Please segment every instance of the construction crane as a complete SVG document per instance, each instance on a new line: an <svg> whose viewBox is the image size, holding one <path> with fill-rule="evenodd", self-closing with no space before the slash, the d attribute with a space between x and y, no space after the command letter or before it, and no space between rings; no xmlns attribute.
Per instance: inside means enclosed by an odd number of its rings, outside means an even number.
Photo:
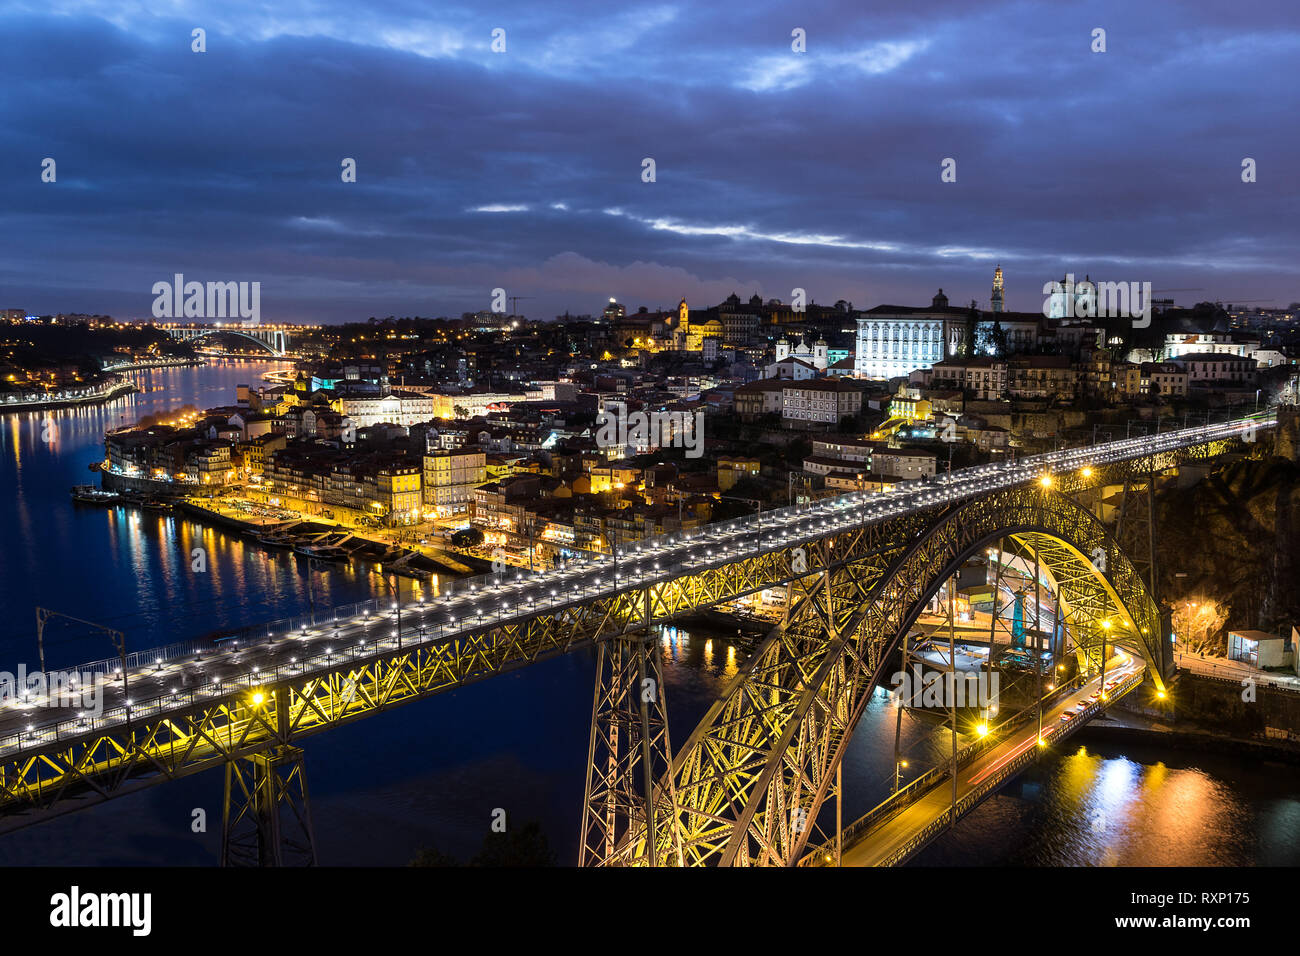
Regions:
<svg viewBox="0 0 1300 956"><path fill-rule="evenodd" d="M530 299L535 297L529 296L510 296L511 306L511 315L518 315L517 306L517 301L521 299Z"/></svg>

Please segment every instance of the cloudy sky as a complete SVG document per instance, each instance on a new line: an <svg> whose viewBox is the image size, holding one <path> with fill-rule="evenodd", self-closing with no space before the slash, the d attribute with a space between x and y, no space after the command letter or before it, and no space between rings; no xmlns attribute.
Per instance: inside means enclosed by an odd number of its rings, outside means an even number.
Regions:
<svg viewBox="0 0 1300 956"><path fill-rule="evenodd" d="M210 3L66 0L9 0L0 11L0 228L0 308L149 315L152 284L181 271L187 279L261 281L262 319L341 321L390 314L452 315L489 306L492 288L503 287L531 317L598 311L611 295L630 306L712 305L733 291L789 300L795 286L819 302L924 304L941 285L954 303L987 302L994 265L1003 264L1011 309L1039 309L1043 282L1067 271L1120 281L1150 281L1182 301L1300 300L1297 212L1300 16L1293 3L892 0L787 3L564 0L542 3L303 0ZM357 183L341 181L343 158L356 159ZM206 30L206 53L191 52L193 28ZM1256 160L1257 183L1242 183L1244 158ZM44 158L55 159L57 182L40 181ZM944 159L956 160L956 182L940 182ZM1105 29L1106 53L1092 53L1094 28ZM806 53L791 50L794 29L806 31ZM655 160L656 182L642 182L643 159ZM504 29L505 52L493 52L493 30Z"/></svg>

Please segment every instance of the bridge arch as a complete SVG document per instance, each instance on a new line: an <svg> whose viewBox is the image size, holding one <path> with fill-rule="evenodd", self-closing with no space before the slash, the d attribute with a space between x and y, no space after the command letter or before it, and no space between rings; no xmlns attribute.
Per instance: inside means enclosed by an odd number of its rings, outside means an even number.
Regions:
<svg viewBox="0 0 1300 956"><path fill-rule="evenodd" d="M234 327L213 328L209 329L173 329L168 331L173 337L183 341L195 342L218 335L230 335L243 338L260 346L273 356L283 356L287 350L287 341L283 331L277 330L269 330L260 333L244 331Z"/></svg>
<svg viewBox="0 0 1300 956"><path fill-rule="evenodd" d="M676 806L662 808L677 824L688 865L794 865L802 854L811 829L796 822L816 820L849 740L892 653L941 586L970 557L999 539L1010 538L1038 557L1065 612L1067 628L1085 655L1105 641L1128 644L1143 656L1159 689L1168 664L1160 612L1136 569L1101 522L1081 504L1038 483L998 491L929 513L920 527L901 527L887 539L873 563L847 561L791 584L812 594L819 587L823 599L803 601L803 611L767 638L674 759ZM870 576L865 598L846 614L836 614L836 595L863 594L861 584L843 578Z"/></svg>

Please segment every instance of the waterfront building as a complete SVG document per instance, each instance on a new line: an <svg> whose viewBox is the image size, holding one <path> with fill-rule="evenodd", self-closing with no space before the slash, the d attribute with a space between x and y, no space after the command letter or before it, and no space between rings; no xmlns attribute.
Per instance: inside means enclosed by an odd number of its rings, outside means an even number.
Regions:
<svg viewBox="0 0 1300 956"><path fill-rule="evenodd" d="M487 482L486 454L481 448L473 447L446 450L433 445L425 455L423 461L424 478L423 495L425 509L433 511L439 519L468 515L476 487Z"/></svg>

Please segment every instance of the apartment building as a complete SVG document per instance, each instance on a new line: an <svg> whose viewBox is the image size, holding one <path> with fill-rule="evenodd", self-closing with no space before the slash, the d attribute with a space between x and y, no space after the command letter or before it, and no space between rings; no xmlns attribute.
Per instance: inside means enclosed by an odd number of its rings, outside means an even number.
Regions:
<svg viewBox="0 0 1300 956"><path fill-rule="evenodd" d="M439 519L469 514L475 488L487 481L486 454L481 448L474 447L449 450L435 448L426 453L423 459L423 502L426 508L434 511Z"/></svg>

